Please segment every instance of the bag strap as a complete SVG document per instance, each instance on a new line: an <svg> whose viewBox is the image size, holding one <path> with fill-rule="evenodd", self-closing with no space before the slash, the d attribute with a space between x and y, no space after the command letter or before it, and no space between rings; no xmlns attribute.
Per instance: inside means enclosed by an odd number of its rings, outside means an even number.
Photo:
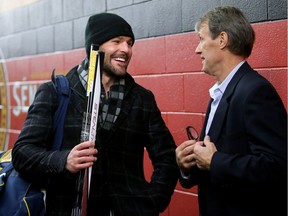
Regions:
<svg viewBox="0 0 288 216"><path fill-rule="evenodd" d="M53 85L57 93L58 100L59 104L57 109L54 115L53 130L54 138L54 142L52 146L52 150L59 150L62 143L62 141L64 133L64 122L66 115L67 109L69 102L71 94L71 90L69 86L69 83L65 75L55 75L55 68L52 73L51 78Z"/></svg>
<svg viewBox="0 0 288 216"><path fill-rule="evenodd" d="M0 154L0 162L2 165L0 167L0 186L2 186L3 182L3 180L6 176L9 171L13 169L13 166L11 162L12 157L11 156L12 149L10 149L6 151L2 151ZM3 164L6 164L4 167Z"/></svg>
<svg viewBox="0 0 288 216"><path fill-rule="evenodd" d="M6 177L7 173L13 169L14 168L11 162L10 162L5 166L4 167L4 168L0 170L1 171L0 174L0 179L2 179L2 180ZM1 187L1 183L0 185Z"/></svg>
<svg viewBox="0 0 288 216"><path fill-rule="evenodd" d="M1 151L0 154L0 188L2 185L3 181L2 181L3 179L6 175L6 173L13 169L13 165L11 163L12 156L11 155L12 149L10 149L6 151ZM8 164L4 166L3 165L3 164Z"/></svg>
<svg viewBox="0 0 288 216"><path fill-rule="evenodd" d="M0 163L5 162L11 162L12 158L12 149L11 149L4 151L0 152Z"/></svg>

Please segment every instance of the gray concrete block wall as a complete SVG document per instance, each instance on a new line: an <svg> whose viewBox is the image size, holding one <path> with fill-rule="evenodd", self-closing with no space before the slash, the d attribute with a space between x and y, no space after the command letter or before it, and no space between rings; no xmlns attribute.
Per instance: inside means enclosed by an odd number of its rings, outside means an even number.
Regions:
<svg viewBox="0 0 288 216"><path fill-rule="evenodd" d="M54 35L55 51L64 51L73 49L73 21L69 21L65 22L55 24Z"/></svg>
<svg viewBox="0 0 288 216"><path fill-rule="evenodd" d="M268 15L267 19L270 20L274 20L283 19L283 17L286 17L287 20L287 0L268 0Z"/></svg>
<svg viewBox="0 0 288 216"><path fill-rule="evenodd" d="M259 22L267 20L267 0L256 0L252 1L244 0L222 0L222 5L233 5L239 7L245 14L249 20L249 21L253 23L255 22Z"/></svg>
<svg viewBox="0 0 288 216"><path fill-rule="evenodd" d="M55 51L54 38L54 26L50 25L39 28L36 30L37 38L36 36L37 49L37 53L39 54L46 53L50 53Z"/></svg>
<svg viewBox="0 0 288 216"><path fill-rule="evenodd" d="M110 12L118 14L126 19L131 25L134 31L136 39L147 38L180 33L194 31L194 25L199 16L209 9L221 5L233 5L237 6L244 11L250 22L255 23L283 19L287 19L287 0L257 0L253 1L243 0L145 0L39 0L34 3L18 8L0 13L0 47L4 53L4 57L8 58L46 53L52 53L58 51L65 51L84 47L84 33L86 24L90 15L102 12Z"/></svg>
<svg viewBox="0 0 288 216"><path fill-rule="evenodd" d="M36 2L35 4L31 4L31 6L27 8L28 13L28 17L29 27L32 29L39 28L45 25L45 15L44 10L45 12L45 6L44 1L39 1L41 2Z"/></svg>
<svg viewBox="0 0 288 216"><path fill-rule="evenodd" d="M107 0L107 10L112 10L116 8L121 8L129 6L133 4L133 0Z"/></svg>
<svg viewBox="0 0 288 216"><path fill-rule="evenodd" d="M84 16L88 16L94 14L106 11L106 0L87 0L83 1L83 11L84 9L83 14Z"/></svg>
<svg viewBox="0 0 288 216"><path fill-rule="evenodd" d="M14 24L13 26L14 20L13 13L0 13L0 30L1 28L0 34L0 38L14 33Z"/></svg>
<svg viewBox="0 0 288 216"><path fill-rule="evenodd" d="M54 25L52 24L58 23L63 21L63 6L62 1L64 0L43 0L43 4L45 5L44 9L45 19L45 26Z"/></svg>
<svg viewBox="0 0 288 216"><path fill-rule="evenodd" d="M33 55L37 54L37 46L38 44L36 40L37 40L36 35L36 31L26 31L22 34L22 43L20 47L22 47L22 50L25 55Z"/></svg>
<svg viewBox="0 0 288 216"><path fill-rule="evenodd" d="M83 16L83 0L72 0L74 1L68 0L63 0L63 20L66 21L73 20L79 18Z"/></svg>

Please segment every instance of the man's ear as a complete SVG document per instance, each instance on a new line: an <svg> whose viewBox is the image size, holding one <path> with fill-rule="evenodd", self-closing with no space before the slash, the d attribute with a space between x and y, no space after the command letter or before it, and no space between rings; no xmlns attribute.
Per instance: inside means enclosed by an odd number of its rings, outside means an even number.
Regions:
<svg viewBox="0 0 288 216"><path fill-rule="evenodd" d="M228 34L225 32L220 32L219 37L219 45L220 49L223 49L227 47L229 39Z"/></svg>

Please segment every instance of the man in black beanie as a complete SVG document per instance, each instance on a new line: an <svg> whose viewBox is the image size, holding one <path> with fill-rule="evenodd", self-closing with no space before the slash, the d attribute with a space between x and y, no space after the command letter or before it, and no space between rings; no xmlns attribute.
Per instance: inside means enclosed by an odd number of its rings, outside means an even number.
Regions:
<svg viewBox="0 0 288 216"><path fill-rule="evenodd" d="M49 151L53 139L52 130L54 112L57 108L57 96L50 81L41 85L36 94L35 99L29 110L23 129L13 149L13 163L16 169L21 173L32 178L42 186L49 180L46 186L46 204L47 216L54 215L70 215L77 198L77 181L80 171L92 166L92 176L87 211L87 215L108 216L157 216L166 209L169 203L178 179L178 168L176 163L175 152L176 146L172 136L164 122L152 92L137 84L127 70L132 54L132 49L135 39L131 26L121 17L115 14L107 13L102 13L89 17L85 33L85 47L87 56L80 65L75 66L66 74L72 91L64 126L64 137L60 151ZM91 141L81 142L80 137L82 125L82 120L86 105L87 74L89 62L90 49L92 44L98 45L100 51L104 53L104 59L102 73L102 83L97 130L96 142ZM143 151L147 151L154 168L151 179L146 182L143 167Z"/></svg>

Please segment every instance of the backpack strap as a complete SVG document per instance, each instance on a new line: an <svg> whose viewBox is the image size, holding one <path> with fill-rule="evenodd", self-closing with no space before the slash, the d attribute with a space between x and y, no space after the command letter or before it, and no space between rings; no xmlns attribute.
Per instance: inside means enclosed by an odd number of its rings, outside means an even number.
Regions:
<svg viewBox="0 0 288 216"><path fill-rule="evenodd" d="M11 162L12 157L11 156L12 149L10 149L6 151L2 151L0 154L0 189L4 182L5 178L9 171L11 171L13 168L13 166ZM0 190L1 192L1 188Z"/></svg>
<svg viewBox="0 0 288 216"><path fill-rule="evenodd" d="M12 149L11 149L4 151L0 152L0 163L5 162L11 162L12 160Z"/></svg>
<svg viewBox="0 0 288 216"><path fill-rule="evenodd" d="M70 89L68 80L67 80L66 76L62 75L55 75L55 68L52 73L51 78L53 85L57 93L58 100L59 104L57 109L54 115L53 130L54 138L54 142L52 146L52 150L59 150L62 143L63 136L64 134L64 122L66 115L67 110L71 94L71 89Z"/></svg>
<svg viewBox="0 0 288 216"><path fill-rule="evenodd" d="M3 166L5 167L1 169L0 172L0 185L1 187L3 183L6 176L7 174L8 176L8 172L9 172L14 168L12 164L13 163L7 162L7 165Z"/></svg>

